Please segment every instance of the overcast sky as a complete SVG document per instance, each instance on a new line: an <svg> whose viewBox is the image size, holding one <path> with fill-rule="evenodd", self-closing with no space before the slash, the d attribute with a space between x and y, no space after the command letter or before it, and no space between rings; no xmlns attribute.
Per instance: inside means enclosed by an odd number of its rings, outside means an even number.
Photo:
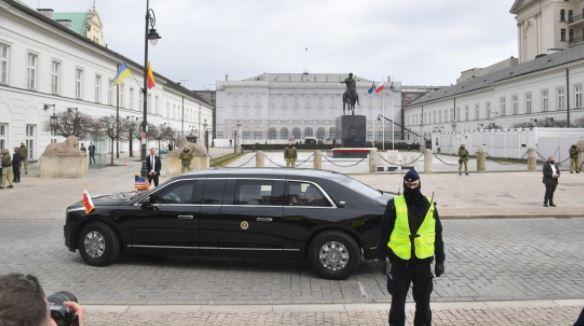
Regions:
<svg viewBox="0 0 584 326"><path fill-rule="evenodd" d="M513 0L213 0L151 0L150 5L156 13L156 28L162 37L156 47L151 47L150 58L155 71L177 81L183 80L188 87L195 89L214 87L215 80L222 80L227 73L230 79L242 79L266 72L302 72L305 68L305 47L307 47L307 70L312 73L352 72L364 78L380 80L388 77L409 85L446 85L454 83L462 70L483 66L517 55L517 35L514 17L509 12ZM145 0L94 0L104 25L104 36L110 48L138 62L143 62L143 49ZM92 6L93 0L23 0L32 7L52 8L56 11L86 11Z"/></svg>

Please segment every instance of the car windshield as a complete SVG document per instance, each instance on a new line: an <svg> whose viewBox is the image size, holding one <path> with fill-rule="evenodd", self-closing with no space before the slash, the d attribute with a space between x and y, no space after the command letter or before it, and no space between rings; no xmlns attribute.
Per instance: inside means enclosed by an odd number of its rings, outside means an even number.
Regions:
<svg viewBox="0 0 584 326"><path fill-rule="evenodd" d="M382 192L367 185L357 180L347 176L343 176L345 177L340 179L340 182L346 186L363 195L372 199L376 199L382 196Z"/></svg>

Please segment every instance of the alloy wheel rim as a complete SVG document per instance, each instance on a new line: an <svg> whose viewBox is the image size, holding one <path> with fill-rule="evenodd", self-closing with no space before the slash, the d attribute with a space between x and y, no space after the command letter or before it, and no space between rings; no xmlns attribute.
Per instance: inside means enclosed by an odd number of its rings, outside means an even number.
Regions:
<svg viewBox="0 0 584 326"><path fill-rule="evenodd" d="M105 239L103 235L97 231L91 231L86 234L84 240L84 248L87 254L92 258L98 258L102 256L105 250Z"/></svg>
<svg viewBox="0 0 584 326"><path fill-rule="evenodd" d="M344 269L348 265L350 257L349 251L343 243L336 241L328 241L321 246L319 250L319 259L323 267L328 271L337 272Z"/></svg>

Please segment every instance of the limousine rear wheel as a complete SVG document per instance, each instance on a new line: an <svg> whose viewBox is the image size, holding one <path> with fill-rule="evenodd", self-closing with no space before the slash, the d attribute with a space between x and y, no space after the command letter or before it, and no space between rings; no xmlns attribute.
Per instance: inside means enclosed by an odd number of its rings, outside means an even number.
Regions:
<svg viewBox="0 0 584 326"><path fill-rule="evenodd" d="M120 250L120 242L116 234L108 225L99 222L95 222L83 227L82 231L81 231L78 244L80 255L87 264L94 266L105 266L114 262L118 257Z"/></svg>
<svg viewBox="0 0 584 326"><path fill-rule="evenodd" d="M345 279L351 275L358 267L361 259L359 246L355 240L347 233L340 231L326 231L317 235L311 243L309 250L309 257L312 267L324 278L329 279L340 280Z"/></svg>

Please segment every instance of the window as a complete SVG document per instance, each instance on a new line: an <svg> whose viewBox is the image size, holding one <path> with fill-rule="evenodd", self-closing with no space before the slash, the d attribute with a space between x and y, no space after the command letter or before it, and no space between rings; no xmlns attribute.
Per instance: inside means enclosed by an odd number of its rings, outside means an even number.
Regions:
<svg viewBox="0 0 584 326"><path fill-rule="evenodd" d="M284 181L266 180L238 180L236 184L234 200L234 205L263 205L268 206L279 205L283 205L284 201Z"/></svg>
<svg viewBox="0 0 584 326"><path fill-rule="evenodd" d="M480 118L480 106L479 104L475 104L475 120L479 120Z"/></svg>
<svg viewBox="0 0 584 326"><path fill-rule="evenodd" d="M151 201L155 203L166 204L190 204L195 202L195 194L199 194L203 193L200 190L203 181L182 181L170 185L159 192L158 192L151 196ZM198 187L199 190L194 190Z"/></svg>
<svg viewBox="0 0 584 326"><path fill-rule="evenodd" d="M206 204L212 204L221 205L223 201L223 196L225 184L225 180L210 179L212 180L206 180L204 188L203 196L201 202L201 203Z"/></svg>
<svg viewBox="0 0 584 326"><path fill-rule="evenodd" d="M319 127L316 132L316 138L320 140L323 140L325 137L325 129L323 127Z"/></svg>
<svg viewBox="0 0 584 326"><path fill-rule="evenodd" d="M119 84L119 104L121 108L125 108L125 84L121 84L120 86Z"/></svg>
<svg viewBox="0 0 584 326"><path fill-rule="evenodd" d="M491 119L491 104L490 102L486 102L485 104L486 110L486 119Z"/></svg>
<svg viewBox="0 0 584 326"><path fill-rule="evenodd" d="M569 10L568 13L568 22L572 22L573 20L573 10Z"/></svg>
<svg viewBox="0 0 584 326"><path fill-rule="evenodd" d="M133 87L129 87L129 103L128 107L130 110L134 110L134 89Z"/></svg>
<svg viewBox="0 0 584 326"><path fill-rule="evenodd" d="M562 9L560 11L560 21L563 22L565 21L565 11L566 10Z"/></svg>
<svg viewBox="0 0 584 326"><path fill-rule="evenodd" d="M77 99L81 99L83 94L83 70L79 68L77 68L75 72L75 96Z"/></svg>
<svg viewBox="0 0 584 326"><path fill-rule="evenodd" d="M305 128L304 132L305 138L308 137L313 137L313 129L310 127L306 127L308 128Z"/></svg>
<svg viewBox="0 0 584 326"><path fill-rule="evenodd" d="M518 100L518 95L512 95L512 106L513 114L516 115L518 114L518 109L519 105Z"/></svg>
<svg viewBox="0 0 584 326"><path fill-rule="evenodd" d="M262 132L258 130L254 131L254 139L257 140L261 140L262 136Z"/></svg>
<svg viewBox="0 0 584 326"><path fill-rule="evenodd" d="M456 121L461 121L461 109L462 108L458 107L456 109Z"/></svg>
<svg viewBox="0 0 584 326"><path fill-rule="evenodd" d="M38 55L32 53L28 53L27 56L27 68L26 72L27 88L31 90L36 90L38 85L37 86L38 74L37 76L38 68Z"/></svg>
<svg viewBox="0 0 584 326"><path fill-rule="evenodd" d="M465 106L465 121L469 121L469 106L467 106L469 105Z"/></svg>
<svg viewBox="0 0 584 326"><path fill-rule="evenodd" d="M335 139L337 137L336 133L336 129L335 127L331 127L329 130L329 138L331 138Z"/></svg>
<svg viewBox="0 0 584 326"><path fill-rule="evenodd" d="M582 84L576 84L575 86L574 84L575 102L575 108L581 108L583 107Z"/></svg>
<svg viewBox="0 0 584 326"><path fill-rule="evenodd" d="M299 182L291 181L287 183L287 202L289 206L300 206L323 207L331 207L331 204L318 187L311 183L305 182Z"/></svg>
<svg viewBox="0 0 584 326"><path fill-rule="evenodd" d="M525 112L527 113L531 113L532 111L532 96L531 92L527 92L526 94L525 92Z"/></svg>
<svg viewBox="0 0 584 326"><path fill-rule="evenodd" d="M432 113L432 124L435 124L437 120L436 113L436 111L435 111L433 112Z"/></svg>
<svg viewBox="0 0 584 326"><path fill-rule="evenodd" d="M561 32L561 41L566 41L566 29L563 29L562 27Z"/></svg>
<svg viewBox="0 0 584 326"><path fill-rule="evenodd" d="M51 82L51 92L56 95L60 94L60 89L61 69L61 63L57 61L52 61Z"/></svg>
<svg viewBox="0 0 584 326"><path fill-rule="evenodd" d="M564 110L565 108L565 91L563 87L558 87L556 91L557 93L557 110Z"/></svg>
<svg viewBox="0 0 584 326"><path fill-rule="evenodd" d="M101 82L102 78L101 75L96 75L95 78L95 102L97 103L101 103Z"/></svg>
<svg viewBox="0 0 584 326"><path fill-rule="evenodd" d="M545 89L541 91L542 105L542 110L543 112L547 112L549 109L549 90L547 89Z"/></svg>
<svg viewBox="0 0 584 326"><path fill-rule="evenodd" d="M0 150L7 148L7 146L8 124L0 124Z"/></svg>
<svg viewBox="0 0 584 326"><path fill-rule="evenodd" d="M0 84L8 84L8 79L9 55L9 49L10 49L8 45L1 43L0 44Z"/></svg>
<svg viewBox="0 0 584 326"><path fill-rule="evenodd" d="M288 134L288 129L284 127L280 129L280 139L286 139L284 140L288 139L289 133Z"/></svg>
<svg viewBox="0 0 584 326"><path fill-rule="evenodd" d="M571 27L568 31L568 39L570 42L574 41L574 29L572 28Z"/></svg>
<svg viewBox="0 0 584 326"><path fill-rule="evenodd" d="M159 97L157 94L155 97L155 112L153 113L157 114L160 114L159 107Z"/></svg>
<svg viewBox="0 0 584 326"><path fill-rule="evenodd" d="M268 139L277 139L277 133L276 128L272 127L270 129L269 127L268 134Z"/></svg>
<svg viewBox="0 0 584 326"><path fill-rule="evenodd" d="M113 95L114 81L111 79L110 78L108 85L108 105L113 105Z"/></svg>
<svg viewBox="0 0 584 326"><path fill-rule="evenodd" d="M36 125L32 124L27 124L26 127L26 146L28 150L28 160L32 160L34 158L36 131Z"/></svg>
<svg viewBox="0 0 584 326"><path fill-rule="evenodd" d="M501 97L500 100L500 114L501 116L505 116L506 114L506 97Z"/></svg>
<svg viewBox="0 0 584 326"><path fill-rule="evenodd" d="M293 138L297 140L301 139L301 132L300 128L296 127L294 127L292 132L293 134Z"/></svg>
<svg viewBox="0 0 584 326"><path fill-rule="evenodd" d="M147 99L147 110L149 114L152 113L152 95L150 94L148 94Z"/></svg>

